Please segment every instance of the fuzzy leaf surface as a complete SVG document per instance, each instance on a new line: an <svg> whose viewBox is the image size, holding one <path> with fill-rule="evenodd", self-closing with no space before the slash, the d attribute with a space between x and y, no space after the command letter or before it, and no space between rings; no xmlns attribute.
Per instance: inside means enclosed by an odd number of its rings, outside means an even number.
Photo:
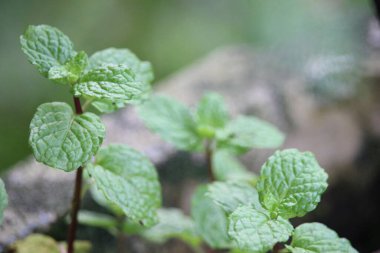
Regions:
<svg viewBox="0 0 380 253"><path fill-rule="evenodd" d="M48 77L49 70L53 67L60 66L64 65L69 59L75 55L75 52L73 48L73 45L69 38L58 29L47 25L39 25L37 26L29 26L24 34L20 38L20 40L23 52L27 55L28 59L32 64L36 66L39 71L43 76Z"/></svg>
<svg viewBox="0 0 380 253"><path fill-rule="evenodd" d="M257 177L254 173L247 170L247 169L230 151L221 149L222 150L216 150L212 157L213 171L217 180L224 181L245 181L254 183L257 179Z"/></svg>
<svg viewBox="0 0 380 253"><path fill-rule="evenodd" d="M214 133L216 129L224 127L227 122L229 118L227 109L223 99L219 94L213 93L206 93L201 99L198 105L195 116L197 124L199 134L206 137L213 137Z"/></svg>
<svg viewBox="0 0 380 253"><path fill-rule="evenodd" d="M161 191L156 170L150 161L143 155L137 151L125 145L111 145L101 149L96 156L96 163L88 166L89 173L93 179L96 186L104 195L111 205L115 205L122 210L129 220L141 224L146 227L150 227L157 223L157 210L161 204Z"/></svg>
<svg viewBox="0 0 380 253"><path fill-rule="evenodd" d="M129 102L138 99L150 89L150 86L146 83L136 80L135 75L130 69L123 65L105 65L91 70L82 76L78 83L74 87L74 95L81 96L92 99L97 99L112 102L118 101Z"/></svg>
<svg viewBox="0 0 380 253"><path fill-rule="evenodd" d="M209 246L215 249L223 249L232 247L232 242L229 237L227 232L228 220L226 214L221 207L214 203L214 202L210 197L206 196L207 188L204 184L203 186L198 187L193 195L191 203L191 215L195 223L195 227L197 232Z"/></svg>
<svg viewBox="0 0 380 253"><path fill-rule="evenodd" d="M113 64L120 65L124 65L130 69L134 72L136 76L136 80L148 83L152 82L154 78L153 70L151 64L145 61L142 61L133 53L130 50L126 49L109 48L97 52L92 55L89 59L90 64L89 67L91 69L97 68L104 65Z"/></svg>
<svg viewBox="0 0 380 253"><path fill-rule="evenodd" d="M269 218L269 213L265 210L258 210L248 205L237 208L229 217L229 234L235 241L240 249L255 253L263 253L269 251L278 242L283 242L287 241L291 234L293 229L292 225L286 220L280 217L273 219Z"/></svg>
<svg viewBox="0 0 380 253"><path fill-rule="evenodd" d="M225 128L217 133L217 138L219 142L219 146L228 148L235 151L239 153L243 153L253 148L276 148L283 144L284 136L276 127L269 123L254 117L240 116L227 124Z"/></svg>
<svg viewBox="0 0 380 253"><path fill-rule="evenodd" d="M171 143L179 149L191 151L198 150L200 147L201 140L197 134L196 125L188 108L177 101L165 96L155 96L138 107L139 115L146 125L149 128L161 136L161 138Z"/></svg>
<svg viewBox="0 0 380 253"><path fill-rule="evenodd" d="M190 218L183 214L181 210L174 208L167 208L158 210L159 223L153 227L147 230L143 231L142 235L148 240L158 243L164 243L168 240L172 238L177 238L193 246L199 245L201 242L201 240L195 231L195 227L193 222Z"/></svg>
<svg viewBox="0 0 380 253"><path fill-rule="evenodd" d="M352 247L350 243L347 239L339 237L336 232L324 225L319 223L306 223L299 226L294 230L292 240L291 246L286 246L290 251L294 253L357 253L358 251Z"/></svg>
<svg viewBox="0 0 380 253"><path fill-rule="evenodd" d="M30 125L30 133L29 142L32 148L36 160L52 167L66 171L70 171L74 170L88 162L93 155L95 155L105 136L105 128L98 116L92 113L85 113L81 115L76 115L68 104L60 102L44 103L38 107Z"/></svg>
<svg viewBox="0 0 380 253"><path fill-rule="evenodd" d="M268 159L261 169L261 173L257 185L257 189L259 193L261 203L274 215L279 215L286 218L300 217L315 209L320 200L322 193L327 189L327 180L328 176L320 166L312 153L308 152L303 153L295 149L287 149L289 150L278 151Z"/></svg>
<svg viewBox="0 0 380 253"><path fill-rule="evenodd" d="M240 206L245 205L250 205L254 206L258 210L262 209L261 205L259 201L258 194L255 188L251 185L247 183L242 182L236 183L238 182L214 182L208 186L208 191L207 196L213 199L216 204L223 208L224 212L231 213Z"/></svg>
<svg viewBox="0 0 380 253"><path fill-rule="evenodd" d="M0 225L2 224L3 218L3 213L8 204L8 198L4 183L3 182L0 178Z"/></svg>

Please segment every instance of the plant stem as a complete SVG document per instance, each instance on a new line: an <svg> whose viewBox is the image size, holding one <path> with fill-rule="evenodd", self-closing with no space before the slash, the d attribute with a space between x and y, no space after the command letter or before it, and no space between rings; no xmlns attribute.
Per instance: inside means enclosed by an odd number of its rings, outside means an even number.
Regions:
<svg viewBox="0 0 380 253"><path fill-rule="evenodd" d="M117 217L118 222L116 239L117 241L117 248L116 252L119 253L123 253L127 252L126 243L125 245L126 237L123 231L123 224L125 220L125 216L123 215Z"/></svg>
<svg viewBox="0 0 380 253"><path fill-rule="evenodd" d="M73 97L75 108L76 114L79 115L83 114L83 112L80 100L78 97Z"/></svg>
<svg viewBox="0 0 380 253"><path fill-rule="evenodd" d="M212 146L212 142L211 140L207 140L205 144L205 150L206 164L208 172L209 180L211 182L215 181L215 177L213 171L212 159L213 153Z"/></svg>
<svg viewBox="0 0 380 253"><path fill-rule="evenodd" d="M213 144L212 140L208 139L205 144L205 152L206 162L208 173L210 183L211 182L215 181L215 176L213 170L212 160L213 156L213 150L212 146ZM207 247L206 249L207 253L213 253L224 252L226 251L220 250L218 250Z"/></svg>
<svg viewBox="0 0 380 253"><path fill-rule="evenodd" d="M72 201L71 214L71 221L69 227L68 235L67 240L67 253L74 253L74 242L75 240L78 221L77 217L81 202L82 180L83 172L83 168L81 165L77 170L76 175L74 192ZM83 113L83 111L81 105L80 99L76 97L74 97L74 102L76 114L79 115Z"/></svg>
<svg viewBox="0 0 380 253"><path fill-rule="evenodd" d="M276 243L273 247L272 253L279 253L282 248L283 248L281 244L280 243Z"/></svg>

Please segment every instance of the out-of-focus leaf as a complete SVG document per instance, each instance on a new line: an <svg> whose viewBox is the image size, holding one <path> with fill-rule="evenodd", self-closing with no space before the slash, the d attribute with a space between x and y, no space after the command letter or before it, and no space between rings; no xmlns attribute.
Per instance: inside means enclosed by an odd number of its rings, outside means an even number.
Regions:
<svg viewBox="0 0 380 253"><path fill-rule="evenodd" d="M96 156L96 160L94 164L89 164L87 169L93 179L96 186L104 195L107 200L114 205L118 206L131 221L138 223L146 227L150 227L157 223L157 210L161 204L161 191L156 170L150 161L143 155L137 151L125 145L111 145L101 149Z"/></svg>
<svg viewBox="0 0 380 253"><path fill-rule="evenodd" d="M257 177L254 173L247 170L240 162L230 151L221 149L223 150L216 150L213 155L212 160L213 169L216 179L222 181L245 181L255 183L257 179Z"/></svg>
<svg viewBox="0 0 380 253"><path fill-rule="evenodd" d="M191 205L191 215L195 223L195 227L197 232L209 246L215 249L223 249L232 247L232 242L229 237L227 233L228 221L225 213L221 207L214 203L212 199L206 195L207 189L207 185L202 185L197 188L192 198Z"/></svg>
<svg viewBox="0 0 380 253"><path fill-rule="evenodd" d="M198 133L202 136L206 138L210 138L214 136L215 130L223 127L227 122L229 118L227 109L222 97L218 94L214 93L206 93L201 99L198 105L195 116L197 127Z"/></svg>
<svg viewBox="0 0 380 253"><path fill-rule="evenodd" d="M259 201L258 194L255 188L251 185L247 183L241 182L214 182L208 186L208 190L207 195L214 200L214 202L223 208L225 212L230 213L232 212L240 206L245 205L252 205L258 210L262 209L261 205Z"/></svg>
<svg viewBox="0 0 380 253"><path fill-rule="evenodd" d="M155 96L137 108L140 116L148 128L160 135L165 140L175 145L178 149L192 151L200 149L201 140L197 133L196 125L190 111L182 104L166 96Z"/></svg>
<svg viewBox="0 0 380 253"><path fill-rule="evenodd" d="M196 233L194 224L192 220L188 217L183 214L181 210L173 208L168 208L164 209L161 209L158 211L159 223L153 227L149 229L144 231L142 234L146 239L158 243L163 243L172 238L177 238L192 246L197 246L201 243L201 239Z"/></svg>
<svg viewBox="0 0 380 253"><path fill-rule="evenodd" d="M226 148L234 151L239 153L243 153L253 148L276 148L283 144L284 139L284 135L275 127L269 123L254 117L243 116L239 116L239 117L229 122L223 130L218 131L216 137L218 141L218 146L221 148Z"/></svg>

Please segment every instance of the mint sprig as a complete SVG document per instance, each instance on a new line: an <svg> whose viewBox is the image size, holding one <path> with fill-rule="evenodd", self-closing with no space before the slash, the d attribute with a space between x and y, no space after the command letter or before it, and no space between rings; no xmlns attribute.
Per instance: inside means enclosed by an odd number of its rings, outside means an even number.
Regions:
<svg viewBox="0 0 380 253"><path fill-rule="evenodd" d="M66 85L73 96L75 111L67 104L60 102L45 103L39 106L31 122L29 142L36 160L49 166L69 172L76 169L76 178L72 204L71 220L67 243L67 253L73 253L78 212L80 206L82 191L82 177L83 169L91 177L91 181L98 190L98 199L118 216L118 219L125 219L141 226L149 227L157 223L157 210L161 205L161 191L157 174L154 167L145 156L129 147L121 145L113 145L100 149L102 143L105 136L105 128L98 115L85 111L92 102L101 113L114 111L123 107L128 103L137 103L147 97L153 77L152 69L150 63L140 61L133 53L126 49L110 49L97 52L89 58L84 51L76 52L72 43L68 37L56 28L46 25L29 26L25 34L20 37L21 47L31 63L36 66L41 74L56 83ZM97 216L98 223L94 222L94 213L82 213L81 221L90 224L100 226L111 226L115 225L109 217ZM0 190L0 213L6 203L6 196ZM124 232L125 226L122 224L114 229L119 232ZM80 99L87 99L83 107Z"/></svg>

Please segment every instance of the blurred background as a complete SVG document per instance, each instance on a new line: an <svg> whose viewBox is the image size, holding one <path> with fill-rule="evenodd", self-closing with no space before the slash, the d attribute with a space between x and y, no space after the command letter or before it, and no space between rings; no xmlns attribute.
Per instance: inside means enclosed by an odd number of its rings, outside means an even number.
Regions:
<svg viewBox="0 0 380 253"><path fill-rule="evenodd" d="M41 0L0 0L0 172L4 172L11 166L27 157L31 152L28 146L29 123L36 108L41 103L55 100L66 101L72 100L64 87L56 85L41 77L34 67L28 63L20 48L19 37L29 24L47 24L57 27L71 38L77 50L84 50L90 54L107 47L130 48L142 59L151 61L154 67L157 83L219 48L240 45L249 46L253 51L269 56L264 58L268 73L272 68L300 77L307 85L307 89L313 93L324 110L332 104L343 109L351 98L367 101L366 93L359 92L363 86L379 83L372 73L379 69L380 57L373 59L380 47L380 30L375 20L372 2L364 0L172 0L69 0L62 1ZM349 167L368 168L366 178L372 178L371 185L358 191L344 179L334 185L326 196L326 203L337 203L336 208L324 219L319 216L311 217L331 225L343 235L348 237L361 252L372 252L379 247L379 216L374 214L379 212L378 184L380 180L378 167L380 163L378 157L380 146L378 125L374 124L369 127L377 136L366 134L367 128L363 128L357 156L345 160L352 162ZM360 110L351 103L352 111L360 111L359 116L365 112L366 102ZM359 216L365 216L365 221L361 220L351 225L346 223ZM278 71L269 74L282 85ZM328 158L339 154L326 149ZM333 220L340 215L345 218L338 223ZM367 106L372 110L379 107ZM346 215L348 208L353 212Z"/></svg>

